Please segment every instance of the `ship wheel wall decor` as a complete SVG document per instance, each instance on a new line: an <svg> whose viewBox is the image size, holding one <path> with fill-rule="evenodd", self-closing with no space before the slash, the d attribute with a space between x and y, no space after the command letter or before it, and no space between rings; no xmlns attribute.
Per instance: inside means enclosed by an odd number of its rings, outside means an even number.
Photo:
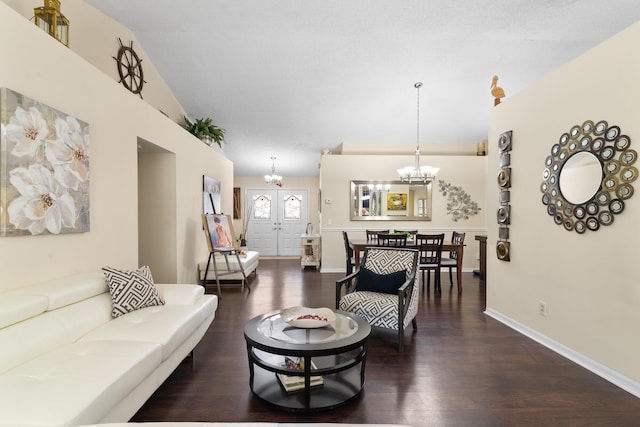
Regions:
<svg viewBox="0 0 640 427"><path fill-rule="evenodd" d="M118 83L122 83L130 92L137 94L142 98L142 89L145 82L141 63L142 61L134 50L133 47L133 42L131 41L129 46L124 45L119 37L118 39L120 46L116 57L112 57L116 60L120 79Z"/></svg>

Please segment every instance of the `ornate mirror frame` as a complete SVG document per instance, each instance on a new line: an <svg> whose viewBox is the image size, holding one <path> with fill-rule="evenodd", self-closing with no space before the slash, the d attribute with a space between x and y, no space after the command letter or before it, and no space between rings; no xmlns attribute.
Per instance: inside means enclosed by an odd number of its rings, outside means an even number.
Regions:
<svg viewBox="0 0 640 427"><path fill-rule="evenodd" d="M542 202L547 208L547 212L558 225L562 225L565 230L584 234L587 230L596 231L602 226L612 225L615 216L624 210L626 200L632 196L634 191L632 184L638 177L638 170L634 165L638 156L636 150L630 148L631 140L629 136L622 134L619 126L609 124L604 119L595 123L588 119L581 125L575 125L568 132L561 135L557 144L552 146L550 155L546 158L543 179L540 189L543 194ZM570 203L562 192L560 186L560 177L564 166L574 155L583 152L590 152L600 163L602 174L601 184L593 196L581 203Z"/></svg>

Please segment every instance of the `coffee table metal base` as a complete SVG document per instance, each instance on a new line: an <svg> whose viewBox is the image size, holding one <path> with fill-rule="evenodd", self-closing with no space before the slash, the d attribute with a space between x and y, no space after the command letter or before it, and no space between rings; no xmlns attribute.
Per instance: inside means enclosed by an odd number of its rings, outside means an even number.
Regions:
<svg viewBox="0 0 640 427"><path fill-rule="evenodd" d="M344 404L358 397L363 389L368 337L371 329L366 321L349 313L336 311L338 322L326 331L329 335L334 330L336 338L305 342L288 342L281 337L287 334L298 336L296 332L287 327L283 330L278 328L280 320L277 314L272 313L257 317L249 321L245 327L245 335L250 373L250 388L254 395L278 408L289 411L309 412L327 410ZM304 378L304 387L297 391L287 392L276 374L292 375ZM283 363L286 356L304 361L304 370L288 369ZM266 321L273 321L276 327L272 335L270 327L267 334L259 327ZM312 386L310 380L315 377L322 377L322 385ZM323 336L319 329L311 334Z"/></svg>
<svg viewBox="0 0 640 427"><path fill-rule="evenodd" d="M360 372L359 368L333 375L323 376L323 385L309 389L309 402L307 407L305 389L294 392L286 392L279 382L274 373L261 368L256 367L251 388L254 395L279 409L296 412L310 412L328 410L345 404L358 397L364 387L360 382Z"/></svg>

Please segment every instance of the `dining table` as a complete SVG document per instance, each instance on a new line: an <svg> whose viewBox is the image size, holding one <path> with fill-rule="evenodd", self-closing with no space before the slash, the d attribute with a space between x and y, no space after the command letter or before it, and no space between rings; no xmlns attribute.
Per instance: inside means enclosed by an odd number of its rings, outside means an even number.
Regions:
<svg viewBox="0 0 640 427"><path fill-rule="evenodd" d="M465 244L457 244L449 242L443 242L442 252L453 252L457 253L457 262L456 269L458 294L462 293L462 268L464 248ZM349 242L353 249L354 253L354 266L357 270L360 260L360 253L369 247L379 247L376 240L354 239L349 241ZM413 242L415 241L407 240L406 246L402 246L408 248L417 249L420 247Z"/></svg>

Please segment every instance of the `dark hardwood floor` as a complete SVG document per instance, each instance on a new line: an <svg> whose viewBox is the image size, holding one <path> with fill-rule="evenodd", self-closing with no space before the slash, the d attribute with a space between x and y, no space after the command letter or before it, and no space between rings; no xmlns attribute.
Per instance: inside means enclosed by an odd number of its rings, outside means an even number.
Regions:
<svg viewBox="0 0 640 427"><path fill-rule="evenodd" d="M344 406L330 411L311 414L295 414L274 409L251 394L248 384L248 366L243 331L246 320L267 311L296 305L334 307L335 281L340 274L322 274L314 270L301 271L298 260L284 259L261 260L257 276L250 277L252 292L241 291L239 287L223 287L216 319L195 351L194 366L187 362L182 363L139 411L132 421L240 421L398 423L416 426L640 426L640 400L597 376L483 314L486 290L472 274L465 272L463 295L450 291L447 274L442 274L443 294L421 293L417 332L405 330L405 352L397 353L393 332L374 330L369 341L365 389L358 398Z"/></svg>

